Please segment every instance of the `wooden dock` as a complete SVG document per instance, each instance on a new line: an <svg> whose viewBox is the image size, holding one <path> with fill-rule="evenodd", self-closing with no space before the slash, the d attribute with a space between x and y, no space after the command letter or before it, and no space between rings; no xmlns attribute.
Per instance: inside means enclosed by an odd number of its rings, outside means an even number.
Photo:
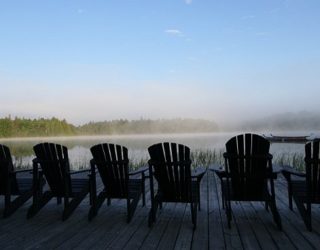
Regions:
<svg viewBox="0 0 320 250"><path fill-rule="evenodd" d="M147 218L150 207L150 200L147 201L147 206L143 208L140 202L131 223L126 224L126 204L124 200L113 200L111 206L104 204L96 218L90 223L87 218L89 207L89 197L77 208L72 216L65 222L61 222L62 208L54 200L42 209L34 218L27 220L26 215L27 210L31 203L31 199L14 214L6 219L0 219L0 249L134 249L266 249L319 249L320 243L320 209L316 204L313 208L313 232L308 232L295 207L293 212L289 210L285 181L281 176L275 181L276 185L277 205L283 222L283 231L279 231L273 221L271 214L264 209L264 204L251 202L233 203L233 212L234 216L231 229L227 227L225 212L222 208L221 201L219 180L210 171L204 176L201 186L201 209L198 213L198 220L197 229L193 231L189 206L182 204L165 204L157 217L157 221L151 229L147 227ZM0 199L0 208L2 209L4 199Z"/></svg>

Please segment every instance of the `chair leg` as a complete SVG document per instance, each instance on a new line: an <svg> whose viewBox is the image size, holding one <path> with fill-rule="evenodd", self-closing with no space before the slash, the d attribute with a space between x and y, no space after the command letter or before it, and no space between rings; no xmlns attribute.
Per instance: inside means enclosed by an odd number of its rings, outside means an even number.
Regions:
<svg viewBox="0 0 320 250"><path fill-rule="evenodd" d="M136 209L138 203L140 199L140 192L136 194L133 198L131 202L130 203L130 198L127 199L127 222L128 224L131 220L133 216Z"/></svg>
<svg viewBox="0 0 320 250"><path fill-rule="evenodd" d="M222 205L222 209L225 210L226 206L226 202L225 197L223 192L221 193Z"/></svg>
<svg viewBox="0 0 320 250"><path fill-rule="evenodd" d="M198 191L197 189L198 194L197 192L198 198L198 210L200 211L201 210L200 203L200 180L197 180L197 187Z"/></svg>
<svg viewBox="0 0 320 250"><path fill-rule="evenodd" d="M102 205L105 199L106 199L106 195L104 191L101 191L98 196L93 195L92 199L92 203L91 207L89 211L88 217L89 221L91 220L97 215L98 211Z"/></svg>
<svg viewBox="0 0 320 250"><path fill-rule="evenodd" d="M292 199L293 201L292 195L293 197L292 191L292 187L291 183L288 183L288 195L289 209L292 210L293 210L293 206Z"/></svg>
<svg viewBox="0 0 320 250"><path fill-rule="evenodd" d="M231 206L231 202L230 200L226 200L225 205L226 209L226 213L227 217L228 227L231 228L232 213Z"/></svg>
<svg viewBox="0 0 320 250"><path fill-rule="evenodd" d="M145 206L146 205L146 201L145 188L145 177L143 177L141 185L143 186L141 186L142 194L142 205Z"/></svg>
<svg viewBox="0 0 320 250"><path fill-rule="evenodd" d="M32 196L32 192L31 190L29 191L24 193L17 197L15 200L11 201L10 197L5 197L5 208L3 214L3 218L7 218L8 217L12 214L21 206Z"/></svg>
<svg viewBox="0 0 320 250"><path fill-rule="evenodd" d="M272 201L267 202L268 206L270 206L271 212L272 212L273 218L279 229L280 230L282 230L282 224L280 215L277 209L275 200L270 200Z"/></svg>
<svg viewBox="0 0 320 250"><path fill-rule="evenodd" d="M28 210L27 215L27 219L31 218L37 214L35 213L38 213L42 207L44 207L53 197L52 193L48 191L41 196L42 197L37 197L34 201L30 208Z"/></svg>
<svg viewBox="0 0 320 250"><path fill-rule="evenodd" d="M283 176L284 176L287 182L288 197L289 209L292 210L293 210L293 206L292 199L293 201L292 195L293 197L292 191L291 176L291 174L287 172L283 172Z"/></svg>
<svg viewBox="0 0 320 250"><path fill-rule="evenodd" d="M73 212L76 208L78 206L88 193L89 191L89 187L87 187L83 189L82 192L78 193L69 203L68 199L66 199L67 203L65 203L65 207L63 212L62 219L63 221L69 218L69 217Z"/></svg>
<svg viewBox="0 0 320 250"><path fill-rule="evenodd" d="M265 201L265 210L268 211L269 211L269 206L267 201Z"/></svg>
<svg viewBox="0 0 320 250"><path fill-rule="evenodd" d="M193 202L190 204L191 210L191 214L193 226L193 230L195 230L197 225L197 208L198 202Z"/></svg>
<svg viewBox="0 0 320 250"><path fill-rule="evenodd" d="M57 197L57 203L58 205L62 203L62 198L61 197Z"/></svg>
<svg viewBox="0 0 320 250"><path fill-rule="evenodd" d="M299 212L306 226L309 231L312 231L311 214L311 203L307 204L307 209L304 205L302 201L298 196L294 195L293 194L293 198L295 202Z"/></svg>
<svg viewBox="0 0 320 250"><path fill-rule="evenodd" d="M152 200L152 205L149 213L148 222L148 226L151 227L151 226L156 220L156 215L159 204L158 200L155 198L153 202Z"/></svg>

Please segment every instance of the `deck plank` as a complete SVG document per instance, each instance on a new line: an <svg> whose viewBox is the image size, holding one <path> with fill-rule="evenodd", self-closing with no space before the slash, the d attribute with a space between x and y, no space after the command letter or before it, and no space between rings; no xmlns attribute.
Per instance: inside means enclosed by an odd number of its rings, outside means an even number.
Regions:
<svg viewBox="0 0 320 250"><path fill-rule="evenodd" d="M222 216L226 217L225 212L222 208L220 191L217 186L218 185L220 186L219 180L216 180L217 177L211 172L207 172L208 178L208 188L209 192L208 199L208 229L209 249L225 249L225 243L224 228L226 225L222 223Z"/></svg>
<svg viewBox="0 0 320 250"><path fill-rule="evenodd" d="M147 192L147 204L143 208L141 201L130 224L126 223L126 204L124 200L113 200L110 206L103 205L95 219L89 223L87 219L89 208L89 196L84 200L67 221L61 222L62 205L58 206L54 199L38 213L34 218L27 220L26 215L28 208L31 204L31 199L9 218L0 219L0 249L135 249L269 249L317 249L320 244L320 210L318 205L312 207L314 232L307 231L294 203L294 211L289 210L285 179L281 177L275 181L277 206L282 219L283 231L278 230L272 218L271 212L265 211L263 203L243 202L232 204L234 216L229 230L227 224L225 212L222 208L220 182L210 171L204 177L201 184L201 210L198 214L197 230L193 231L191 217L190 206L185 204L176 204L172 203L164 204L163 209L157 212L157 220L150 229L147 224L147 219L150 207L150 194ZM0 198L0 212L2 211L4 200Z"/></svg>

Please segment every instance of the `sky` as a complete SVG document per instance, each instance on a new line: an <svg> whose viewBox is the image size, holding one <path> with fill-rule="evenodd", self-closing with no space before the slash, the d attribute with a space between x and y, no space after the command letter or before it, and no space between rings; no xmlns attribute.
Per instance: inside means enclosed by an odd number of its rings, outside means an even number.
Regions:
<svg viewBox="0 0 320 250"><path fill-rule="evenodd" d="M221 123L259 118L284 112L319 112L320 102L320 0L126 0L0 0L0 118L9 115L29 118L52 117L63 118L74 124L83 124L87 122L120 119L198 118L211 120Z"/></svg>

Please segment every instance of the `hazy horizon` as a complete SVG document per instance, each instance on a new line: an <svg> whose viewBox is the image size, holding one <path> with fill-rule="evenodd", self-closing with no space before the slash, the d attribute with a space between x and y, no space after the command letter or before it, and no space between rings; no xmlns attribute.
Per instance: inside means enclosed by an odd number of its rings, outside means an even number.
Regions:
<svg viewBox="0 0 320 250"><path fill-rule="evenodd" d="M303 111L319 113L320 70L320 35L318 31L320 2L316 0L300 1L296 0L230 1L170 0L126 0L94 1L75 0L65 1L59 0L52 2L36 0L24 1L1 1L0 6L0 28L2 36L0 43L0 118L9 115L29 118L52 117L64 118L69 122L77 125L92 121L99 121L119 119L152 119L191 118L211 120L223 124L263 118L287 112L296 113Z"/></svg>

